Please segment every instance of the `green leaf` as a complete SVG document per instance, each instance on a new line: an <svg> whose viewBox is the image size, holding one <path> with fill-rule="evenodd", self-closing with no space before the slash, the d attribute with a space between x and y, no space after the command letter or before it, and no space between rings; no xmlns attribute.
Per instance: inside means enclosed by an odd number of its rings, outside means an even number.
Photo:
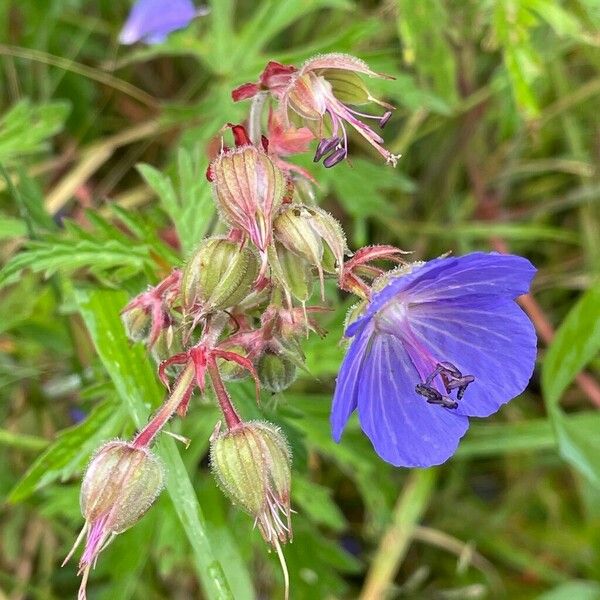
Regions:
<svg viewBox="0 0 600 600"><path fill-rule="evenodd" d="M444 4L436 0L422 0L418 2L411 0L401 0L398 2L399 12L398 27L403 45L403 51L405 62L414 67L424 80L429 82L437 94L450 104L454 104L457 100L456 83L456 66L454 58L455 53L447 40L449 28L449 16Z"/></svg>
<svg viewBox="0 0 600 600"><path fill-rule="evenodd" d="M331 500L331 490L325 487L319 485L309 480L305 476L295 472L294 474L292 490L293 502L298 505L302 513L308 517L315 523L324 525L338 532L344 529L346 525L346 520L343 514L336 504Z"/></svg>
<svg viewBox="0 0 600 600"><path fill-rule="evenodd" d="M542 386L548 403L551 408L555 407L563 393L576 376L597 354L600 350L600 281L595 286L589 289L572 308L558 330L554 339L545 357L542 369Z"/></svg>
<svg viewBox="0 0 600 600"><path fill-rule="evenodd" d="M597 428L592 424L574 426L565 416L558 405L561 396L580 371L597 355L600 348L600 281L595 286L588 290L571 310L561 325L546 355L542 370L542 386L548 411L556 429L561 455L591 480L595 485L600 486L600 441Z"/></svg>
<svg viewBox="0 0 600 600"><path fill-rule="evenodd" d="M178 179L178 192L171 179L150 165L142 164L137 166L140 173L149 186L155 191L163 207L175 225L182 247L185 256L191 253L205 235L212 220L215 210L210 185L206 179L205 174L208 163L200 159L202 152L191 152L181 148L178 153L177 171Z"/></svg>
<svg viewBox="0 0 600 600"><path fill-rule="evenodd" d="M142 346L129 344L118 314L128 300L126 293L111 291L89 291L77 290L76 302L102 362L112 380L123 403L137 427L141 427L147 420L151 407L160 404L164 394L158 384L154 370ZM175 510L192 547L195 566L207 599L231 599L233 596L222 567L212 549L204 515L196 497L193 487L173 439L162 437L157 444L157 449L165 464L167 476L167 489Z"/></svg>
<svg viewBox="0 0 600 600"><path fill-rule="evenodd" d="M32 105L28 100L22 100L13 106L0 120L0 163L12 164L13 160L20 159L25 155L40 152L46 147L46 140L61 130L63 126L69 111L69 105L64 102L54 102L36 106Z"/></svg>
<svg viewBox="0 0 600 600"><path fill-rule="evenodd" d="M538 596L536 600L600 600L600 583L593 581L574 580L559 585L553 589Z"/></svg>
<svg viewBox="0 0 600 600"><path fill-rule="evenodd" d="M0 215L0 240L10 239L22 236L28 232L25 224L21 219Z"/></svg>
<svg viewBox="0 0 600 600"><path fill-rule="evenodd" d="M67 273L85 267L103 271L114 268L126 266L138 271L142 270L145 266L152 264L148 247L114 240L103 241L83 240L75 242L71 240L57 237L53 237L43 241L29 241L24 249L12 257L0 271L0 288L17 280L26 268L36 273L43 272L48 277L58 271Z"/></svg>
<svg viewBox="0 0 600 600"><path fill-rule="evenodd" d="M98 404L83 422L73 427L63 430L56 439L34 462L10 493L7 499L11 502L17 502L22 501L41 488L57 480L63 481L82 468L101 441L113 437L120 429L125 412L114 400L110 399Z"/></svg>

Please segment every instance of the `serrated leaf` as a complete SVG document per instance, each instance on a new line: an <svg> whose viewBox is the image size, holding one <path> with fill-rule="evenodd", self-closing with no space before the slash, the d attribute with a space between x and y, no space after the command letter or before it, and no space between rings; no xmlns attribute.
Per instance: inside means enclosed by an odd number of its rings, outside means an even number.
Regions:
<svg viewBox="0 0 600 600"><path fill-rule="evenodd" d="M301 511L315 523L324 525L338 532L344 529L346 525L346 520L343 514L336 504L331 500L331 490L315 483L298 473L294 473L292 492L293 503L299 507Z"/></svg>
<svg viewBox="0 0 600 600"><path fill-rule="evenodd" d="M53 102L37 106L33 105L27 100L22 100L16 104L0 118L0 163L11 164L14 159L21 159L25 155L35 153L44 149L46 140L61 130L63 126L69 111L69 105L64 102Z"/></svg>
<svg viewBox="0 0 600 600"><path fill-rule="evenodd" d="M200 160L201 153L197 152L193 153L181 148L178 154L177 168L178 180L177 187L172 179L150 165L144 164L137 165L138 170L146 182L158 196L163 208L174 224L181 244L184 255L189 254L203 238L207 231L215 211L210 184L206 179L205 174L208 163Z"/></svg>
<svg viewBox="0 0 600 600"><path fill-rule="evenodd" d="M127 266L139 271L145 267L152 264L149 253L150 249L146 246L120 242L116 240L96 241L89 239L76 242L66 239L53 238L43 241L30 241L24 250L13 256L0 271L0 288L17 280L21 274L26 269L49 276L58 271L65 272L72 272L84 267L106 270L119 267Z"/></svg>

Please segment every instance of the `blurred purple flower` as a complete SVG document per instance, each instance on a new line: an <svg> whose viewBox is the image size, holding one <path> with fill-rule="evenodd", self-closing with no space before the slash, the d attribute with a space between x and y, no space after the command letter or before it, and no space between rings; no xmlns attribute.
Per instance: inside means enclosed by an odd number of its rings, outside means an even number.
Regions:
<svg viewBox="0 0 600 600"><path fill-rule="evenodd" d="M513 300L527 291L536 270L527 259L511 255L474 253L458 258L439 258L420 265L415 265L403 275L394 275L380 291L374 293L364 313L347 328L345 335L354 338L343 361L336 384L331 417L333 437L338 442L350 414L357 409L361 426L382 458L395 466L424 467L443 463L454 453L469 424L469 417L487 417L524 390L532 374L536 353L536 335L530 320Z"/></svg>
<svg viewBox="0 0 600 600"><path fill-rule="evenodd" d="M134 5L119 36L120 43L129 45L141 41L151 44L162 43L170 33L176 30L184 28L196 17L207 14L208 10L204 7L196 8L191 0L138 0Z"/></svg>

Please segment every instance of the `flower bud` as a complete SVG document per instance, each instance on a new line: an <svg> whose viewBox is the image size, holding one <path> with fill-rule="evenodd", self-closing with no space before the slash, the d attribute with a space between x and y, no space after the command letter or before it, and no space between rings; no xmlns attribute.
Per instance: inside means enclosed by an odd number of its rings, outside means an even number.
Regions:
<svg viewBox="0 0 600 600"><path fill-rule="evenodd" d="M149 311L141 307L133 307L132 309L122 313L121 318L128 338L134 342L143 342L147 340L150 334L152 322L151 316Z"/></svg>
<svg viewBox="0 0 600 600"><path fill-rule="evenodd" d="M287 180L282 170L277 167L263 149L250 145L242 145L234 149L225 151L212 162L210 168L216 202L223 219L233 227L243 230L250 238L263 258L263 267L265 263L266 252L272 237L272 220L275 213L280 206L287 191Z"/></svg>
<svg viewBox="0 0 600 600"><path fill-rule="evenodd" d="M139 448L123 441L114 441L106 444L94 455L86 471L82 485L80 498L81 510L87 522L92 524L100 519L105 519L104 529L113 533L121 533L136 523L150 507L162 489L163 485L163 468L159 460L146 448Z"/></svg>
<svg viewBox="0 0 600 600"><path fill-rule="evenodd" d="M80 496L81 510L85 518L85 524L63 564L67 563L85 535L86 539L85 548L79 563L80 571L83 574L78 595L79 600L85 600L87 582L90 570L95 564L100 553L113 539L116 535L125 531L135 524L151 506L162 489L164 476L162 464L146 447L139 447L123 441L112 441L101 447L94 456L88 466L83 479Z"/></svg>
<svg viewBox="0 0 600 600"><path fill-rule="evenodd" d="M296 380L296 365L290 360L284 357L271 352L265 352L260 358L258 362L257 369L259 379L262 386L273 393L278 393L288 388Z"/></svg>
<svg viewBox="0 0 600 600"><path fill-rule="evenodd" d="M301 302L306 302L309 298L312 292L312 279L309 265L306 260L288 250L280 244L277 243L269 248L269 263L272 275L277 282L281 285L286 292L294 297Z"/></svg>
<svg viewBox="0 0 600 600"><path fill-rule="evenodd" d="M209 238L202 243L189 260L183 273L181 289L183 303L186 308L190 308L198 302L202 305L205 312L223 309L235 305L244 299L250 292L258 271L258 262L252 250L246 247L242 248L234 241L222 238Z"/></svg>
<svg viewBox="0 0 600 600"><path fill-rule="evenodd" d="M262 422L244 422L226 431L220 431L220 423L211 437L210 457L213 471L221 487L233 502L253 516L265 541L275 546L280 542L287 542L291 537L290 513L291 455L287 442L277 427L271 424Z"/></svg>
<svg viewBox="0 0 600 600"><path fill-rule="evenodd" d="M172 325L165 329L161 330L154 345L151 350L151 354L155 361L159 364L174 355L183 351L181 335ZM177 371L173 371L174 375Z"/></svg>
<svg viewBox="0 0 600 600"><path fill-rule="evenodd" d="M282 244L290 251L303 258L311 265L317 268L322 282L323 276L322 271L341 273L344 258L344 254L348 252L345 235L339 223L331 215L319 208L300 205L293 205L280 212L273 224L276 240Z"/></svg>

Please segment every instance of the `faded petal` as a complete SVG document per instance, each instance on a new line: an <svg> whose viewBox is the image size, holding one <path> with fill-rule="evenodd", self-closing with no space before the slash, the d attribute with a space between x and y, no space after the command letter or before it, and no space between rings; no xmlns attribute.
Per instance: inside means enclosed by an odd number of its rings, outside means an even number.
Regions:
<svg viewBox="0 0 600 600"><path fill-rule="evenodd" d="M358 410L361 427L370 439L377 453L386 461L396 466L411 467L426 467L441 464L454 454L460 439L468 429L468 418L448 409L427 403L425 399L415 393L413 384L419 377L402 343L395 336L379 333L371 337L369 348L360 370L358 389Z"/></svg>
<svg viewBox="0 0 600 600"><path fill-rule="evenodd" d="M536 354L536 335L531 320L512 299L488 296L468 297L415 305L409 309L411 328L420 341L434 356L452 363L464 374L474 375L475 380L469 387L456 410L458 414L480 417L489 416L525 389L533 371Z"/></svg>
<svg viewBox="0 0 600 600"><path fill-rule="evenodd" d="M184 28L197 16L206 13L201 9L197 9L191 0L170 0L166 2L162 0L138 0L134 5L119 36L119 41L123 44L132 44L141 40L151 44L164 41L168 34L176 30Z"/></svg>

